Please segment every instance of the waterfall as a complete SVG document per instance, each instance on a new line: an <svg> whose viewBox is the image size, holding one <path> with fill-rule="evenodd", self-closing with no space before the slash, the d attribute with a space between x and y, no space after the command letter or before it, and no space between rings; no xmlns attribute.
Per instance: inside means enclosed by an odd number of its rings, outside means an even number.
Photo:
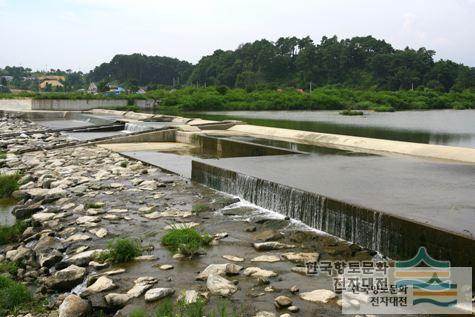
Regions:
<svg viewBox="0 0 475 317"><path fill-rule="evenodd" d="M316 193L309 192L266 180L234 172L200 162L192 161L192 179L210 187L231 194L236 195L260 207L271 210L300 221L316 229L323 231L341 238L384 253L384 247L380 242L391 238L390 234L382 230L383 222L383 217L382 213L335 200Z"/></svg>
<svg viewBox="0 0 475 317"><path fill-rule="evenodd" d="M151 130L151 128L147 126L142 124L130 123L126 123L124 128L124 132L129 133L143 132L146 131Z"/></svg>

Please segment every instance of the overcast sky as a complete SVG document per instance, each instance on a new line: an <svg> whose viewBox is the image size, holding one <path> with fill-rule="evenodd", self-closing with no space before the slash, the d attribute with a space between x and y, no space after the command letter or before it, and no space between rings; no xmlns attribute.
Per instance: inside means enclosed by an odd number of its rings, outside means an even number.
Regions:
<svg viewBox="0 0 475 317"><path fill-rule="evenodd" d="M274 40L282 36L311 36L317 44L323 35L336 35L341 38L369 35L384 39L397 48L408 46L414 48L424 47L437 51L436 59L449 59L475 67L475 0L327 0L323 1L309 0L188 0L61 0L0 0L0 68L9 65L20 65L37 69L61 68L88 71L95 66L108 61L116 54L140 53L175 57L195 63L204 55L209 55L216 49L235 49L239 44L264 38Z"/></svg>

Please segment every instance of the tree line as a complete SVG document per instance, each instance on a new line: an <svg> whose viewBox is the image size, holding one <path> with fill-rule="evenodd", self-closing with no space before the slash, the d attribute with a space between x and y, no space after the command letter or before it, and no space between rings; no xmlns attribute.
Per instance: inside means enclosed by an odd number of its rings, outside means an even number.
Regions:
<svg viewBox="0 0 475 317"><path fill-rule="evenodd" d="M52 69L42 75L65 75L64 91L70 91L85 88L91 82L99 83L103 86L108 83L130 87L146 87L150 90L166 87L181 88L185 86L205 87L210 86L225 86L231 88L243 88L249 91L262 89L295 88L306 90L325 86L394 91L427 88L442 92L454 91L458 92L468 89L475 89L475 68L447 60L434 61L434 51L423 48L415 49L397 49L385 41L370 36L341 39L334 37L324 37L316 44L311 38L283 37L274 42L265 39L243 44L234 50L216 50L211 55L202 57L196 65L174 58L159 56L148 56L141 54L117 55L109 62L101 64L88 73ZM7 84L20 89L32 89L38 84L24 79L38 73L28 68L8 66L0 70L0 76L13 76L13 81Z"/></svg>

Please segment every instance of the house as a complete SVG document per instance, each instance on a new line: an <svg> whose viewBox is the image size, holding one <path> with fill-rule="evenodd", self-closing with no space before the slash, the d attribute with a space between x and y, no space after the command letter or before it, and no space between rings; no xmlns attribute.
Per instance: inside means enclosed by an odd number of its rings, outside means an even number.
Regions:
<svg viewBox="0 0 475 317"><path fill-rule="evenodd" d="M42 76L38 78L40 82L39 87L40 89L44 89L48 86L46 85L50 85L53 87L64 87L63 81L64 82L66 77L62 76L50 75L52 76Z"/></svg>
<svg viewBox="0 0 475 317"><path fill-rule="evenodd" d="M135 93L140 94L145 94L146 92L144 88L139 88L137 92Z"/></svg>
<svg viewBox="0 0 475 317"><path fill-rule="evenodd" d="M91 82L87 90L88 93L96 94L98 91L97 85L93 82Z"/></svg>
<svg viewBox="0 0 475 317"><path fill-rule="evenodd" d="M8 75L4 76L0 76L0 79L4 79L6 82L10 82L13 81L14 77L13 76L9 76Z"/></svg>

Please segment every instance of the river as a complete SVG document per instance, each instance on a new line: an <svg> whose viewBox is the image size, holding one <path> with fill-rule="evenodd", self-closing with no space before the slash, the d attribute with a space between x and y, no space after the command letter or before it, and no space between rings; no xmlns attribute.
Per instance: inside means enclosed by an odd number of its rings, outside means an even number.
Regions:
<svg viewBox="0 0 475 317"><path fill-rule="evenodd" d="M390 113L383 113L364 111L364 116L341 116L338 111L237 111L186 113L182 116L190 116L213 120L224 120L229 119L245 121L250 124L318 132L394 140L422 143L469 147L475 148L475 110L432 110L428 111L402 111Z"/></svg>

